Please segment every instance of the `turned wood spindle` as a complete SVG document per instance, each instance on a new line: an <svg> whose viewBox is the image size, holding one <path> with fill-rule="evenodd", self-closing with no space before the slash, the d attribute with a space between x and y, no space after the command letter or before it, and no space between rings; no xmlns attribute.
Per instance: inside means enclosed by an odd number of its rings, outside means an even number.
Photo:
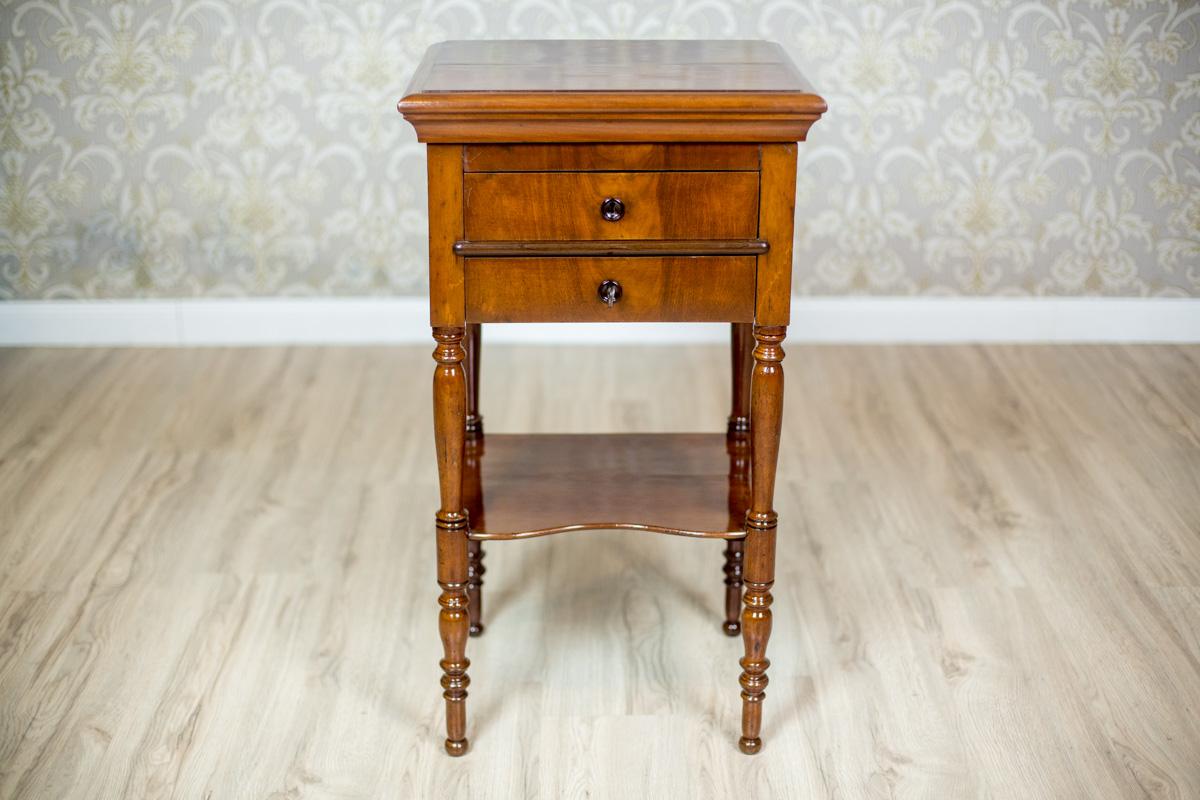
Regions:
<svg viewBox="0 0 1200 800"><path fill-rule="evenodd" d="M744 529L746 512L748 507L750 460L750 442L748 433L732 432L726 436L726 448L729 456L728 509L730 530ZM735 636L741 631L740 618L742 606L744 539L727 539L724 553L725 595L725 619L721 628L728 636Z"/></svg>
<svg viewBox="0 0 1200 800"><path fill-rule="evenodd" d="M743 541L739 539L729 539L724 552L725 560L724 570L726 590L724 632L729 636L737 636L741 630L740 619L742 600L743 574L742 570L743 558Z"/></svg>
<svg viewBox="0 0 1200 800"><path fill-rule="evenodd" d="M731 528L744 527L749 460L750 400L751 376L754 362L752 354L754 340L751 323L731 323L731 412L728 419L727 438L730 457L729 507ZM731 538L726 544L724 569L726 593L725 600L725 618L722 627L727 636L735 636L741 631L740 620L742 600L742 575L743 541Z"/></svg>
<svg viewBox="0 0 1200 800"><path fill-rule="evenodd" d="M481 362L481 324L468 322L465 326L465 341L467 376L466 432L471 435L478 436L483 436L483 419L479 411L479 378Z"/></svg>
<svg viewBox="0 0 1200 800"><path fill-rule="evenodd" d="M484 625L482 621L482 595L483 579L486 569L483 565L484 554L481 541L476 540L470 540L468 548L468 570L467 591L469 602L469 636L478 637L484 632Z"/></svg>
<svg viewBox="0 0 1200 800"><path fill-rule="evenodd" d="M728 434L748 433L750 429L750 388L754 361L752 355L754 344L751 323L731 323L731 412L728 419Z"/></svg>
<svg viewBox="0 0 1200 800"><path fill-rule="evenodd" d="M753 352L755 363L751 386L751 504L746 516L746 535L743 558L744 608L742 615L742 631L745 654L740 661L743 670L739 680L742 690L742 735L739 741L741 751L748 754L758 753L761 748L762 705L768 680L766 651L772 624L771 612L777 520L772 504L782 415L784 380L782 361L784 354L781 344L787 332L783 326L755 326L754 335L757 344Z"/></svg>
<svg viewBox="0 0 1200 800"><path fill-rule="evenodd" d="M468 516L463 501L463 483L466 395L466 383L462 364L465 354L462 344L464 330L460 327L434 327L433 334L437 344L433 354L437 364L433 380L435 438L437 455L441 504L436 516L437 550L437 580L442 591L439 597L439 631L443 646L444 656L440 663L443 673L441 681L446 708L446 732L445 749L451 755L463 755L469 745L465 734L469 660L464 655L469 628L468 565Z"/></svg>
<svg viewBox="0 0 1200 800"><path fill-rule="evenodd" d="M484 501L480 473L484 447L484 439L481 432L474 434L468 430L464 450L464 473L463 484L464 502L472 529L483 528L485 523ZM485 555L482 542L472 538L468 544L468 566L467 591L469 602L470 637L481 636L484 630L482 597L483 577L486 571L482 562Z"/></svg>

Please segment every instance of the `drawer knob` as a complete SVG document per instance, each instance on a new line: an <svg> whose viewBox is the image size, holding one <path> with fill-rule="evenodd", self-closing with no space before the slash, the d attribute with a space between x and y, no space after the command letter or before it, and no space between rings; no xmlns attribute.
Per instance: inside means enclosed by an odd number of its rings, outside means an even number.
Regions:
<svg viewBox="0 0 1200 800"><path fill-rule="evenodd" d="M622 288L618 281L611 280L605 280L600 283L598 290L598 295L601 301L611 308L615 305L622 295Z"/></svg>
<svg viewBox="0 0 1200 800"><path fill-rule="evenodd" d="M619 198L609 197L603 200L600 207L601 214L604 220L611 222L619 221L624 216L625 208L623 201Z"/></svg>

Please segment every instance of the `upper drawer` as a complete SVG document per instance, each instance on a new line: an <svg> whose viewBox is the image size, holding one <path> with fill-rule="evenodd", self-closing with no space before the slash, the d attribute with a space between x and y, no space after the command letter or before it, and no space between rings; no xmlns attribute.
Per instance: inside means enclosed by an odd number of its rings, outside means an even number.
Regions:
<svg viewBox="0 0 1200 800"><path fill-rule="evenodd" d="M758 173L750 171L692 172L495 173L472 173L464 175L464 205L465 239L473 240L712 239L754 238L758 228Z"/></svg>

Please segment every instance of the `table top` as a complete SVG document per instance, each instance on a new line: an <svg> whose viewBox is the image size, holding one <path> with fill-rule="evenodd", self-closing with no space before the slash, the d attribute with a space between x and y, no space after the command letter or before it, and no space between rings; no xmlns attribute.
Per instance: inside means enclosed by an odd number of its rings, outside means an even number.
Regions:
<svg viewBox="0 0 1200 800"><path fill-rule="evenodd" d="M809 94L813 91L778 44L759 40L515 40L507 41L447 41L430 47L406 94L461 92L629 92L648 93L671 92L783 92Z"/></svg>
<svg viewBox="0 0 1200 800"><path fill-rule="evenodd" d="M610 141L799 141L827 108L777 43L753 40L512 40L504 41L448 41L430 47L398 108L416 129L421 142Z"/></svg>

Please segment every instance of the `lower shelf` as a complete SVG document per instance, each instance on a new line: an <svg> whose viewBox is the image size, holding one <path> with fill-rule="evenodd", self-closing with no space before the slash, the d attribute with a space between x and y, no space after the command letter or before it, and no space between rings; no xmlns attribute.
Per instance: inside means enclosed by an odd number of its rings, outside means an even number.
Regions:
<svg viewBox="0 0 1200 800"><path fill-rule="evenodd" d="M465 459L465 492L472 539L486 540L527 538L575 530L598 529L629 529L703 538L742 538L749 490L749 440L744 435L690 434L490 434L480 438L468 438Z"/></svg>

